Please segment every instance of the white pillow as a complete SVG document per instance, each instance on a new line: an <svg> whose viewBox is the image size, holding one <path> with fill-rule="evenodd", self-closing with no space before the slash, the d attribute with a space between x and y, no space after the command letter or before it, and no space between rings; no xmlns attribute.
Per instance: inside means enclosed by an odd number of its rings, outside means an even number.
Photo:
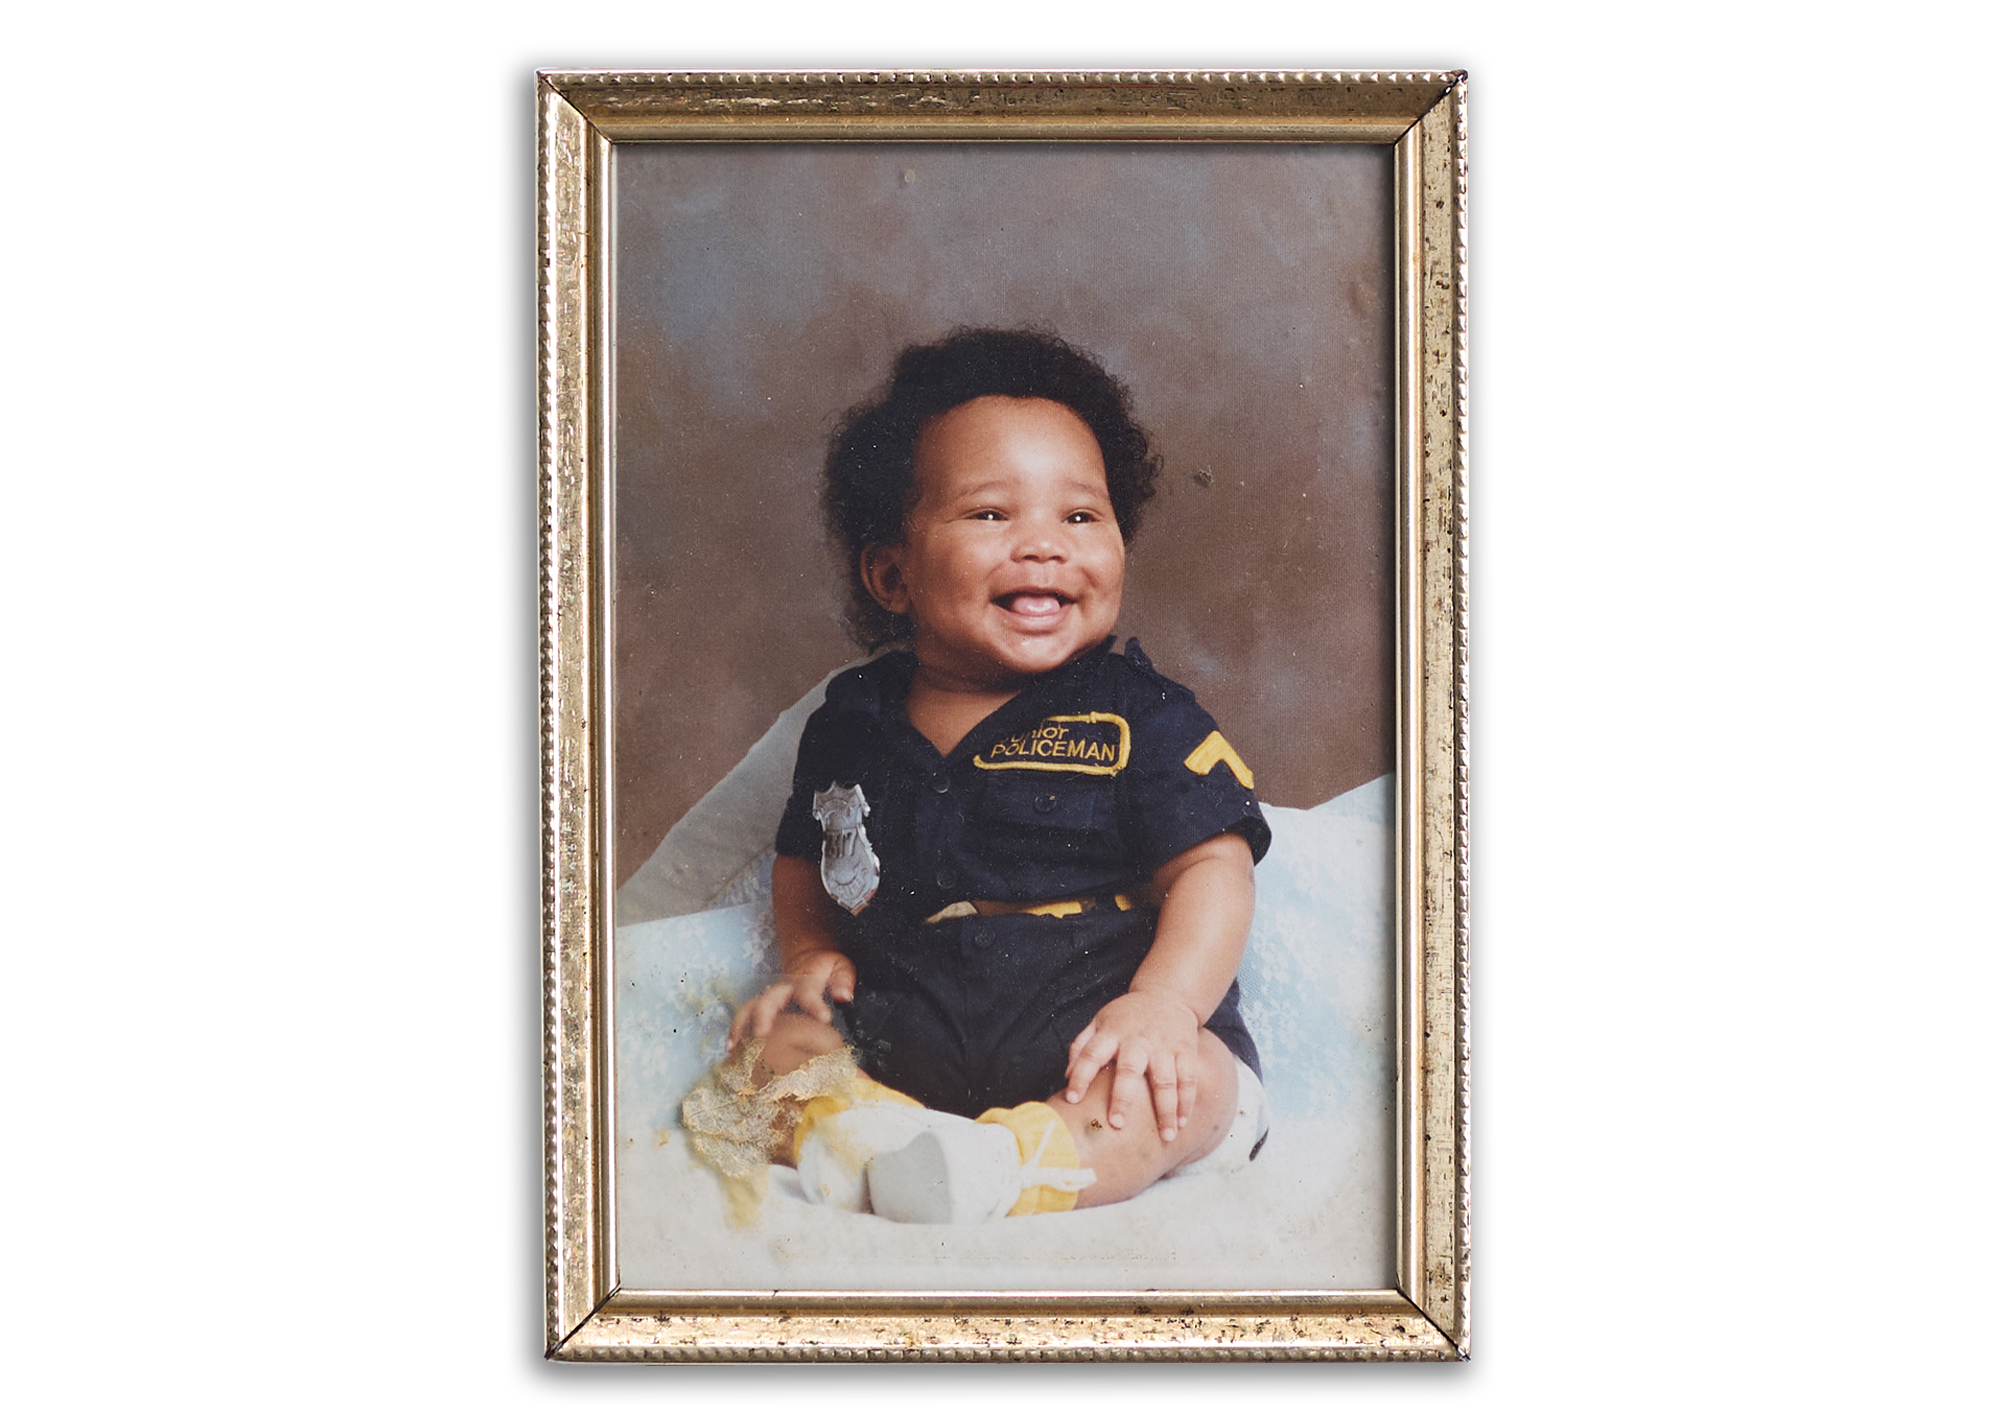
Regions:
<svg viewBox="0 0 2000 1422"><path fill-rule="evenodd" d="M647 861L618 889L615 923L624 925L716 908L770 850L790 791L799 740L809 715L822 704L827 683L848 666L831 670L760 737L741 760L673 826Z"/></svg>

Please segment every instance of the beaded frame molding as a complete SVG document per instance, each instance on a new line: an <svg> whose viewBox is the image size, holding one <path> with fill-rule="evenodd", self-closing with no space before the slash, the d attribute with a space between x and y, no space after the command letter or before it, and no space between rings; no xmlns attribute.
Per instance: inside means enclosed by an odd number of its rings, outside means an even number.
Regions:
<svg viewBox="0 0 2000 1422"><path fill-rule="evenodd" d="M1469 1356L1466 468L1466 81L1462 71L1222 73L694 72L560 71L538 74L540 629L547 1357L564 1361L1109 1360L1463 1359ZM614 1246L609 769L608 765L611 169L615 145L683 141L906 141L923 139L1146 140L1377 144L1393 149L1397 613L1395 1286L1375 1290L1002 1293L661 1292L620 1287Z"/></svg>

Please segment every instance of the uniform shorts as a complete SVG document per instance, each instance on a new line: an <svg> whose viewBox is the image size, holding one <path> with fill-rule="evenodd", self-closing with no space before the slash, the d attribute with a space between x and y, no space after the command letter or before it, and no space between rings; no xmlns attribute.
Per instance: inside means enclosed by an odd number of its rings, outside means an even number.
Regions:
<svg viewBox="0 0 2000 1422"><path fill-rule="evenodd" d="M853 1002L835 1005L838 1024L868 1075L934 1109L967 1116L1052 1096L1066 1083L1069 1044L1107 1003L1124 994L1153 942L1158 913L1150 908L1119 909L1108 905L1061 918L1023 913L953 919L849 945L859 979ZM1239 1011L1239 990L1234 982L1207 1024L1240 1061L1262 1074L1256 1049Z"/></svg>

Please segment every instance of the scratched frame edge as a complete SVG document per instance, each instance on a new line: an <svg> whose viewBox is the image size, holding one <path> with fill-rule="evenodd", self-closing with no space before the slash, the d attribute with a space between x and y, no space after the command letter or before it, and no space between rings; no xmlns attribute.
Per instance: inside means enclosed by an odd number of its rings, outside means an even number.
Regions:
<svg viewBox="0 0 2000 1422"><path fill-rule="evenodd" d="M556 1360L621 1362L1458 1359L1469 1358L1469 1175L1466 290L1466 78L1461 71L975 73L971 72L723 73L565 70L537 74L539 604L546 1356ZM614 143L689 140L1333 141L1392 146L1395 193L1397 660L1396 1287L1381 1290L936 1293L623 1290L616 1279L611 1113L609 778L610 359L610 156Z"/></svg>

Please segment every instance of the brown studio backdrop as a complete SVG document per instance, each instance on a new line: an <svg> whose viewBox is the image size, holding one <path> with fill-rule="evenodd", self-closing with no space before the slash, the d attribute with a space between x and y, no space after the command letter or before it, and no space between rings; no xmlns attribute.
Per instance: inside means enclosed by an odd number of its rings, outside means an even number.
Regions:
<svg viewBox="0 0 2000 1422"><path fill-rule="evenodd" d="M1162 671L1193 688L1253 769L1266 803L1310 807L1393 768L1392 222L1390 156L1380 147L1335 145L745 144L626 146L616 150L616 878L634 873L677 819L826 671L859 655L839 626L841 578L819 523L815 480L837 416L881 384L898 349L961 324L1043 324L1096 355L1125 382L1165 457L1165 476L1131 549L1120 635L1136 634Z"/></svg>

